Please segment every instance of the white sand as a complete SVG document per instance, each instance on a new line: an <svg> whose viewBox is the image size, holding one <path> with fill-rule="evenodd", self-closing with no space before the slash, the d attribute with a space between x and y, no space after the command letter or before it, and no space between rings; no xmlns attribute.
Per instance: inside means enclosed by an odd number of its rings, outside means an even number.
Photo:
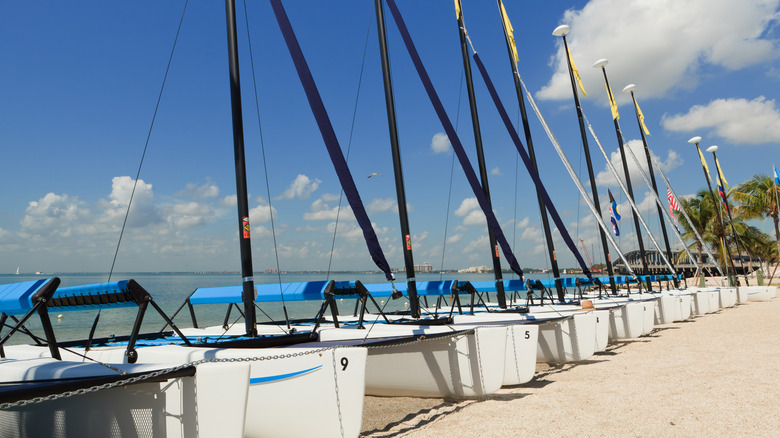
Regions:
<svg viewBox="0 0 780 438"><path fill-rule="evenodd" d="M780 436L780 297L768 302L752 302L680 323L659 326L651 335L627 342L611 344L607 352L597 354L589 361L557 367L539 364L535 380L525 385L501 389L497 394L477 400L455 401L367 397L364 419L364 436L440 437L577 436Z"/></svg>

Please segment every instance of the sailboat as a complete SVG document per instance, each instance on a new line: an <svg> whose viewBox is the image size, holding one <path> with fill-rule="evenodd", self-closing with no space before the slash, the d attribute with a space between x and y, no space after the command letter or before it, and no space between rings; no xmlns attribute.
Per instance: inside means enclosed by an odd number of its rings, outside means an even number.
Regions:
<svg viewBox="0 0 780 438"><path fill-rule="evenodd" d="M179 405L219 420L225 409L233 409L243 416L224 431L237 431L236 436L357 436L361 430L366 356L366 348L347 347L343 348L311 343L318 338L311 328L292 333L258 335L255 323L254 291L246 188L234 2L227 0L226 5L234 143L238 200L238 222L241 244L245 331L239 334L189 339L167 318L148 293L136 281L128 280L58 289L59 279L45 282L54 285L35 303L29 303L29 310L12 304L33 293L28 284L9 285L2 290L10 305L0 307L3 320L21 311L26 317L0 341L0 353L14 361L0 361L0 381L8 383L18 380L19 372L11 372L10 363L27 363L26 380L39 383L40 379L59 381L69 378L71 364L87 357L99 366L78 367L80 376L142 372L173 366L180 367L190 364L216 370L212 375L228 374L236 377L233 387L226 376L224 386L219 381L207 382L216 391L231 401L215 407L209 399L199 405L192 392L200 388L185 385L179 394ZM130 336L95 339L58 344L48 319L48 310L58 311L125 306L138 306L138 315ZM24 320L36 312L40 314L46 336L43 340L35 338L37 345L2 346L15 331L22 329ZM177 336L170 332L145 336L139 334L144 314L149 305L158 311L174 330ZM19 421L31 421L46 412L52 417L52 406L45 403L19 406ZM308 400L320 407L307 413L307 421L290 421L290 407L298 405L301 400ZM100 413L102 396L79 406L84 413ZM54 411L62 413L64 427L73 427L82 417L66 416L68 410ZM199 433L212 430L208 435L222 435L219 425L209 428L205 423ZM79 436L106 436L105 429L87 430ZM192 429L182 425L182 436L193 436ZM15 428L15 422L2 422L2 427ZM118 408L120 414L127 416L132 411ZM224 412L224 420L234 420L234 416ZM204 385L204 397L211 393ZM167 402L174 403L174 398L168 397ZM96 368L104 371L94 374ZM238 390L230 391L237 384Z"/></svg>

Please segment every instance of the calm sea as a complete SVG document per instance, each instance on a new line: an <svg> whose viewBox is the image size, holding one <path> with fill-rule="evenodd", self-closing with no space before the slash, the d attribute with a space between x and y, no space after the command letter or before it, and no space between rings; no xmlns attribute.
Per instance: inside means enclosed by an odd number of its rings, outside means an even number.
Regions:
<svg viewBox="0 0 780 438"><path fill-rule="evenodd" d="M173 316L192 292L199 287L240 285L240 275L215 273L202 274L184 273L126 273L112 276L113 281L132 278L148 291L156 302L168 316ZM56 312L50 314L56 335L58 340L86 339L98 313L96 310ZM136 306L119 309L105 309L100 312L95 337L130 334L137 311ZM325 274L315 273L295 274L255 274L255 284L286 282L326 280ZM226 305L205 305L196 307L198 326L221 325L224 321ZM61 287L99 283L107 281L107 274L56 274L61 280ZM286 307L290 318L312 318L319 309L321 302L286 302ZM452 279L468 281L493 280L493 274L458 274L454 273L440 274L417 274L417 281ZM279 303L263 303L257 317L259 321L284 320L283 304ZM331 280L359 280L365 283L385 283L384 275L377 273L361 274L331 274ZM164 321L151 306L147 310L141 332L157 332L163 327ZM0 274L0 284L5 284L44 278L42 275L26 275ZM173 320L179 327L193 327L188 310L184 307ZM38 315L31 318L26 325L37 335L42 336ZM30 343L30 339L21 333L16 333L7 344ZM387 302L387 310L403 309L406 303L404 299ZM351 313L355 302L349 299L340 306L341 313ZM539 279L551 277L547 274L529 274L528 278ZM234 310L231 315L231 322L237 321L238 313ZM505 279L517 277L504 274ZM7 333L6 327L0 333Z"/></svg>

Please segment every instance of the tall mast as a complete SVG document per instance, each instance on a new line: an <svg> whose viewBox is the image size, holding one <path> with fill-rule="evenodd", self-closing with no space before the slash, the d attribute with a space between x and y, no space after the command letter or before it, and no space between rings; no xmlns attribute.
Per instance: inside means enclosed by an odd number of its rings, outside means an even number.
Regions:
<svg viewBox="0 0 780 438"><path fill-rule="evenodd" d="M598 195L597 187L592 164L583 117L573 70L571 63L571 57L566 39L566 35L569 31L569 26L563 25L558 27L553 31L553 35L562 37L566 54L568 69L576 108L583 147L586 160L594 206L599 216L602 217L602 212ZM601 242L610 281L611 290L613 294L617 294L617 290L614 278L614 273L605 232L603 228L599 228Z"/></svg>
<svg viewBox="0 0 780 438"><path fill-rule="evenodd" d="M244 311L246 332L248 336L257 336L254 300L255 290L254 292L249 216L247 194L246 169L244 155L244 146L241 98L236 30L235 5L233 0L226 0L226 10L230 83L235 167L237 195L238 218L242 281L243 286L242 299L244 306Z"/></svg>
<svg viewBox="0 0 780 438"><path fill-rule="evenodd" d="M639 125L639 129L643 144L653 190L658 197L658 191L650 153L645 134L645 127L639 107L634 95L635 84L631 84L623 88L623 92L628 92L631 96L634 105L636 118ZM679 282L677 278L676 268L674 265L674 258L671 251L666 227L663 215L663 208L660 204L656 203L660 224L667 254L667 258L675 269L672 273L675 287L679 287Z"/></svg>
<svg viewBox="0 0 780 438"><path fill-rule="evenodd" d="M469 100L473 131L477 154L481 183L485 196L492 208L489 189L488 176L486 168L480 127L475 95L473 85L472 74L464 21L460 6L460 0L457 1L459 5L458 10L458 24L465 76ZM502 272L497 242L492 230L488 225L488 234L496 288L498 304L500 308L506 308L506 298L502 276Z"/></svg>
<svg viewBox="0 0 780 438"><path fill-rule="evenodd" d="M386 32L382 0L375 0L375 5L377 20L380 51L382 66L385 96L395 180L401 232L407 283L407 290L411 313L412 317L416 318L420 316L419 302L417 295L411 239L402 170L394 103L392 83L390 72L389 57L387 49Z"/></svg>
<svg viewBox="0 0 780 438"><path fill-rule="evenodd" d="M727 214L734 237L734 241L737 251L740 264L743 270L743 275L747 286L749 286L748 274L745 268L741 254L740 245L741 240L737 234L732 215L728 206L726 198L726 192L725 179L722 174L717 157L716 152L719 147L714 145L707 148L707 152L712 152L716 166L720 188L723 192L723 200L724 208ZM750 255L751 261L752 263L752 255ZM720 211L720 206L717 207ZM725 240L725 233L724 235L724 242ZM745 249L748 251L746 246Z"/></svg>
<svg viewBox="0 0 780 438"><path fill-rule="evenodd" d="M516 49L514 42L510 42L510 35L511 29L507 27L508 21L503 19L504 14L506 13L501 0L497 0L499 9L502 16L502 22L513 77L525 136L528 153L534 169L538 174L538 168L526 110L525 101L523 96L522 87L515 57ZM556 287L557 294L559 301L563 302L565 298L562 284L560 278L560 274L549 222L548 214L541 195L537 192L537 198L550 261Z"/></svg>
<svg viewBox="0 0 780 438"><path fill-rule="evenodd" d="M718 201L716 199L710 183L710 177L707 165L703 155L699 146L699 142L701 141L701 137L697 136L688 140L689 143L694 143L700 158L703 170L713 205L713 208L716 210L720 227L721 233L723 237L723 244L728 258L728 262L724 263L728 273L728 267L731 266L732 271L736 277L736 271L728 244L725 240L725 225L721 213ZM729 281L731 285L731 279Z"/></svg>
<svg viewBox="0 0 780 438"><path fill-rule="evenodd" d="M633 201L634 196L631 182L624 148L623 139L619 125L616 109L616 102L613 116L613 120L617 138L627 186L628 194ZM642 260L643 272L646 276L649 274L647 258L638 217L636 212L632 210L632 215L634 222L640 254ZM601 68L606 85L607 90L611 103L614 103L614 97L612 96L605 68L608 62L606 59L600 59L592 66L595 68ZM651 284L648 279L648 288Z"/></svg>

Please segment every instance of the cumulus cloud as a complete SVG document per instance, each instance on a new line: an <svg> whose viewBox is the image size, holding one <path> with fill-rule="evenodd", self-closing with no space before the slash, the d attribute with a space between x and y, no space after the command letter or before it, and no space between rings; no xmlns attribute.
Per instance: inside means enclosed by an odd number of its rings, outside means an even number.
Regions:
<svg viewBox="0 0 780 438"><path fill-rule="evenodd" d="M249 214L251 222L259 224L268 222L271 220L272 214L274 219L278 218L277 217L277 212L276 208L272 207L267 203L261 203L255 207L250 209Z"/></svg>
<svg viewBox="0 0 780 438"><path fill-rule="evenodd" d="M443 132L434 134L431 143L431 148L434 153L448 153L451 148L451 144L447 135Z"/></svg>
<svg viewBox="0 0 780 438"><path fill-rule="evenodd" d="M470 226L476 225L477 226L486 226L486 218L478 203L477 198L466 198L461 203L459 207L455 210L454 214L459 217L463 217L463 225Z"/></svg>
<svg viewBox="0 0 780 438"><path fill-rule="evenodd" d="M38 233L39 232L52 232L56 230L62 230L77 224L90 214L82 202L75 198L65 195L59 195L50 192L37 201L30 201L25 211L25 214L21 221L22 229L26 232Z"/></svg>
<svg viewBox="0 0 780 438"><path fill-rule="evenodd" d="M498 176L502 175L502 173L499 167L497 166L490 171L491 176L492 175L494 175Z"/></svg>
<svg viewBox="0 0 780 438"><path fill-rule="evenodd" d="M354 216L350 207L341 207L340 212L338 205L331 207L323 198L319 198L312 203L310 207L310 212L304 213L303 218L306 220L330 220L332 221L337 219L342 220L354 220Z"/></svg>
<svg viewBox="0 0 780 438"><path fill-rule="evenodd" d="M619 91L627 81L637 83L643 97L661 97L676 89L690 89L696 86L698 72L704 63L732 70L742 69L778 57L775 42L765 38L767 30L777 22L779 0L754 0L736 1L689 0L684 2L672 0L643 1L639 0L591 0L580 10L571 9L565 12L561 21L571 27L571 32L566 38L588 94L606 104L604 83L599 71L591 67L597 59L606 58L612 61L607 68L618 98L628 103L628 97ZM559 37L557 53L550 59L555 71L549 82L537 93L540 99L557 100L571 100L571 87L562 40Z"/></svg>
<svg viewBox="0 0 780 438"><path fill-rule="evenodd" d="M318 189L319 185L322 182L318 179L310 179L307 175L299 174L287 189L280 195L274 198L278 200L285 199L306 199L310 198L311 194Z"/></svg>
<svg viewBox="0 0 780 438"><path fill-rule="evenodd" d="M745 144L758 144L780 142L780 111L777 107L775 100L768 100L763 96L750 100L740 98L722 99L716 99L705 105L695 105L685 114L679 114L670 116L664 115L662 119L662 124L666 130L681 132L694 132L704 129L712 129L716 135L736 145Z"/></svg>
<svg viewBox="0 0 780 438"><path fill-rule="evenodd" d="M632 152L641 165L641 169L649 179L647 163L644 150L644 146L641 140L632 140L623 146L626 151L626 161L628 165L630 178L634 187L644 187L645 184L634 159L630 156ZM666 159L662 160L655 154L651 150L651 155L655 160L654 165L657 161L663 171L667 172L683 164L683 160L679 154L673 150L669 150ZM619 187L614 175L605 163L604 169L599 172L596 176L596 181L599 186ZM620 176L622 182L625 184L625 180L622 161L619 148L610 153L610 162Z"/></svg>
<svg viewBox="0 0 780 438"><path fill-rule="evenodd" d="M127 227L143 227L164 221L154 203L154 197L153 186L141 179L137 180L127 176L112 177L112 189L109 195L109 205L105 210L102 221L111 224L117 224L125 217L128 205L132 196L132 205L127 216Z"/></svg>

